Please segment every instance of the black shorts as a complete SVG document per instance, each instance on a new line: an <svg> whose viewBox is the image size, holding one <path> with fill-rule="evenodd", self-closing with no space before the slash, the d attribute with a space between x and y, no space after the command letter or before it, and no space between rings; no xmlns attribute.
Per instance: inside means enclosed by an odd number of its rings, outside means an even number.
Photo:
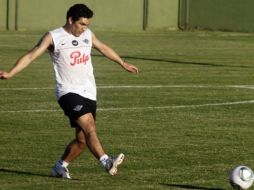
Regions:
<svg viewBox="0 0 254 190"><path fill-rule="evenodd" d="M90 113L93 115L95 121L96 115L96 101L91 100L87 98L85 98L77 94L73 93L69 93L64 95L57 101L63 110L65 114L65 115L69 117L70 123L72 127L78 127L78 125L75 121L80 117L85 114Z"/></svg>

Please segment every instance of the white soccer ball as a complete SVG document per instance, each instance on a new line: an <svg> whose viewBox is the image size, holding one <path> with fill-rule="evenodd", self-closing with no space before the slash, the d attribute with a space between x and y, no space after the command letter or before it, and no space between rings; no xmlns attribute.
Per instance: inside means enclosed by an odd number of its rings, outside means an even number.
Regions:
<svg viewBox="0 0 254 190"><path fill-rule="evenodd" d="M253 184L254 180L254 175L252 169L246 166L241 165L243 166L238 166L232 169L229 175L229 181L233 188L237 190L245 189L249 189Z"/></svg>

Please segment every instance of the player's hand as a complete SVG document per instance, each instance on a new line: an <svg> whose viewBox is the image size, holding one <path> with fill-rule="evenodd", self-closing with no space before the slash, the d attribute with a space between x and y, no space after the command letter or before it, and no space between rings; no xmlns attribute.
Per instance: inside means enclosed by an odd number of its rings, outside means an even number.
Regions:
<svg viewBox="0 0 254 190"><path fill-rule="evenodd" d="M12 78L11 77L9 73L2 71L0 71L0 79L5 80Z"/></svg>
<svg viewBox="0 0 254 190"><path fill-rule="evenodd" d="M139 71L137 67L131 64L124 62L122 66L123 66L125 70L128 70L126 71L136 74L140 73L139 72Z"/></svg>

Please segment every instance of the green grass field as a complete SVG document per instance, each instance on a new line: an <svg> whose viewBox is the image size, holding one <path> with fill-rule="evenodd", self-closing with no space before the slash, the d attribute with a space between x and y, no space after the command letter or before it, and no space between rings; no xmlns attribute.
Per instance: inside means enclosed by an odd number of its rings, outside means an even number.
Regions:
<svg viewBox="0 0 254 190"><path fill-rule="evenodd" d="M98 87L98 99L97 130L106 151L110 154L124 152L126 156L125 162L119 169L119 175L114 177L109 176L88 150L69 166L73 180L65 180L48 177L52 166L62 153L67 143L72 139L74 132L69 126L67 118L63 114L56 101L54 94L54 75L50 59L47 54L43 55L25 70L14 78L8 81L0 81L0 190L62 190L144 190L153 189L157 190L180 189L222 190L231 189L228 183L228 173L233 166L244 164L254 168L254 60L254 34L214 32L200 31L202 32L154 32L134 33L98 32L97 37L111 46L129 62L138 66L141 72L138 76L130 74L124 71L116 64L103 57L95 51L93 59L96 79ZM43 33L35 32L0 32L0 70L7 70L14 64L16 59L32 47Z"/></svg>

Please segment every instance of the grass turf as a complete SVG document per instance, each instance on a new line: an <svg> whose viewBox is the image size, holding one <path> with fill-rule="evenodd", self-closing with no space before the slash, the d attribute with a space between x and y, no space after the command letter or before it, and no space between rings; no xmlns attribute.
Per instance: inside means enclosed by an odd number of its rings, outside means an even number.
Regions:
<svg viewBox="0 0 254 190"><path fill-rule="evenodd" d="M122 152L126 153L126 159L123 165L119 170L119 175L114 177L108 176L88 150L72 163L69 168L74 179L69 181L49 177L50 168L62 153L65 146L73 137L74 131L68 127L68 122L59 107L54 96L54 74L48 54L43 55L25 70L14 78L8 81L0 81L0 91L1 95L0 104L0 189L17 190L25 189L44 190L119 189L202 189L206 190L225 189L231 189L227 177L231 168L237 165L244 164L254 168L254 159L253 138L254 134L253 121L253 109L254 92L253 88L254 34L214 32L177 32L153 32L135 33L97 32L97 37L111 46L129 62L138 66L141 72L138 76L132 75L124 71L116 64L109 61L95 51L93 59L95 74L98 87L98 99L97 128L99 136L107 152L111 154ZM22 55L34 45L42 34L37 32L0 32L0 70L10 68L18 57Z"/></svg>

